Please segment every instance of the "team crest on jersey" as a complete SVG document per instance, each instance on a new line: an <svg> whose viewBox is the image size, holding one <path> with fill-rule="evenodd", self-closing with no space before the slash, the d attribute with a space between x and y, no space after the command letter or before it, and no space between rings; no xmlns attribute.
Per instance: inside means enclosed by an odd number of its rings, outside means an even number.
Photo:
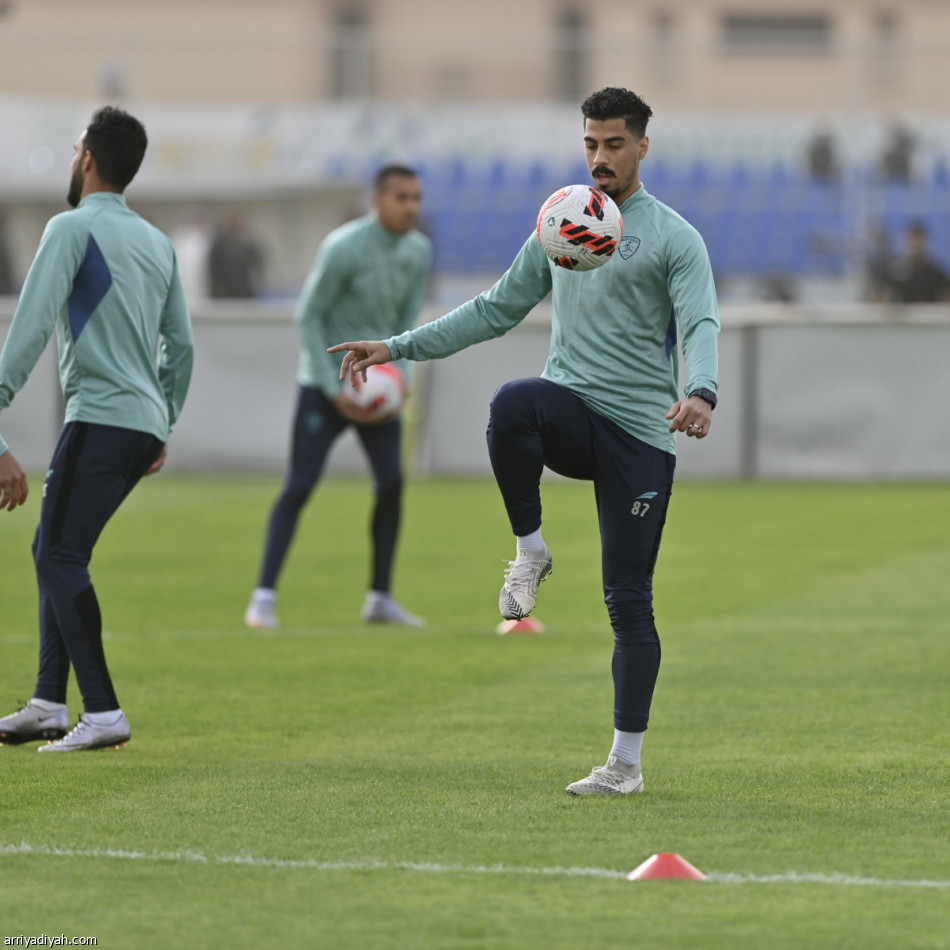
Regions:
<svg viewBox="0 0 950 950"><path fill-rule="evenodd" d="M621 239L618 248L618 252L622 258L626 260L632 257L638 250L641 242L639 238L632 236L626 236Z"/></svg>

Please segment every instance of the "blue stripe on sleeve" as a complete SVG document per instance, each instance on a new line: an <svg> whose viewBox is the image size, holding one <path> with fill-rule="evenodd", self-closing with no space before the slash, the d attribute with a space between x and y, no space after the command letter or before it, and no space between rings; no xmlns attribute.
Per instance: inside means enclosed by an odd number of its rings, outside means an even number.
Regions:
<svg viewBox="0 0 950 950"><path fill-rule="evenodd" d="M74 343L90 318L107 293L112 283L112 276L101 250L92 235L90 234L85 255L73 283L73 288L67 302L68 315Z"/></svg>
<svg viewBox="0 0 950 950"><path fill-rule="evenodd" d="M675 315L675 310L671 311L670 320L668 326L666 341L666 354L667 360L670 360L677 344L677 331Z"/></svg>

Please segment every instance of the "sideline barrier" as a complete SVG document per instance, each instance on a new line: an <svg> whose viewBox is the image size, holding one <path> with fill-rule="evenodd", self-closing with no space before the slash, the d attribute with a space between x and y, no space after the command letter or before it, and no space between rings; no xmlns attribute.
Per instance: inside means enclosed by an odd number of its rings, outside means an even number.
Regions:
<svg viewBox="0 0 950 950"><path fill-rule="evenodd" d="M696 478L838 479L950 479L950 442L945 433L946 354L950 351L950 306L883 307L842 306L820 309L758 304L724 307L720 355L720 399L711 436L701 442L679 439L678 476ZM290 306L233 304L201 307L195 311L196 365L191 395L170 443L168 471L278 473L285 469L294 399L297 346ZM486 342L444 360L414 365L411 383L414 391L411 459L416 475L484 476L490 473L484 435L490 399L497 386L510 379L542 372L549 339L547 311L539 307L524 323L502 339ZM62 419L54 346L50 345L15 403L0 415L0 429L27 470L45 471ZM334 450L329 467L337 473L366 471L356 439L347 434ZM15 300L0 299L0 341L5 338ZM427 319L441 315L430 308Z"/></svg>

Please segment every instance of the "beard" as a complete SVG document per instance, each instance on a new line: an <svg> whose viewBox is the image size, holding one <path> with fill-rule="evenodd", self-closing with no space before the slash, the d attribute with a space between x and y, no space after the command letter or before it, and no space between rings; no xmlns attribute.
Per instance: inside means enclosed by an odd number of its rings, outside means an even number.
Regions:
<svg viewBox="0 0 950 950"><path fill-rule="evenodd" d="M606 175L611 178L604 186L596 185L600 190L611 198L615 198L620 192L616 177L613 173L601 166L596 166L591 172L592 178L601 175Z"/></svg>
<svg viewBox="0 0 950 950"><path fill-rule="evenodd" d="M78 206L82 195L83 181L78 167L72 174L66 200L70 207L74 208Z"/></svg>

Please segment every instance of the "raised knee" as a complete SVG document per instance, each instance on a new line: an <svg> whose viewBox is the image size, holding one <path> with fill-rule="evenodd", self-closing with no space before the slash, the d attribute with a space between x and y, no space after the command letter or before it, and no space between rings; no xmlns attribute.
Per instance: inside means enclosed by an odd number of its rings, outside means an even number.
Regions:
<svg viewBox="0 0 950 950"><path fill-rule="evenodd" d="M491 419L494 424L503 424L523 415L529 402L531 387L535 381L530 379L520 379L505 383L496 390L491 400Z"/></svg>

